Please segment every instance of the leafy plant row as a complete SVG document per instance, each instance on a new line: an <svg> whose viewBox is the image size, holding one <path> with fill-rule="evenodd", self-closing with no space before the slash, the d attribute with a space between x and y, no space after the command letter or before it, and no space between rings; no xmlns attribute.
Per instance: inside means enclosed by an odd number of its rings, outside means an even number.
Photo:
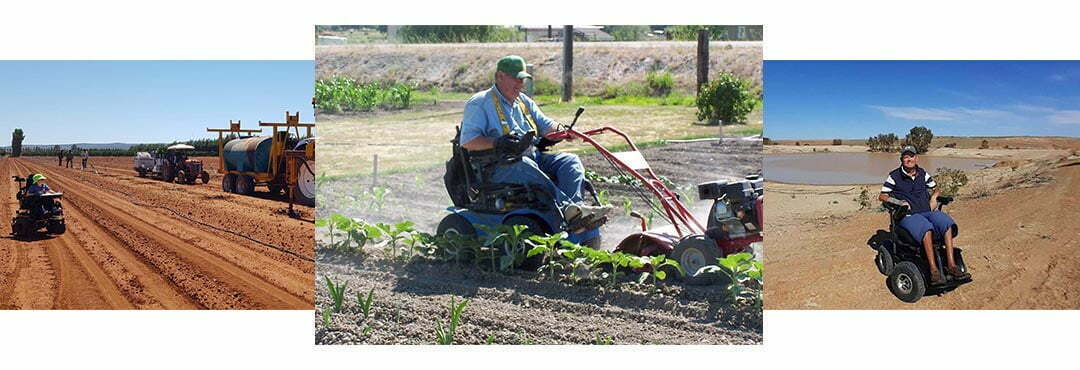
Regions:
<svg viewBox="0 0 1080 370"><path fill-rule="evenodd" d="M381 84L376 82L364 83L345 77L337 77L329 79L317 81L315 85L315 100L317 108L322 112L333 113L340 113L344 111L370 111L377 107L404 109L411 107L415 85L403 83L389 83Z"/></svg>

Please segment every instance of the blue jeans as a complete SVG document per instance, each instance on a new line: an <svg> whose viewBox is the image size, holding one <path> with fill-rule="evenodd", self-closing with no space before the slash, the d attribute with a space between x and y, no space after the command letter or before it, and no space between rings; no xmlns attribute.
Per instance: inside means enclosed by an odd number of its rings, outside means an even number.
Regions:
<svg viewBox="0 0 1080 370"><path fill-rule="evenodd" d="M584 169L580 160L576 155L567 153L542 153L534 151L532 155L525 155L520 161L507 165L497 165L488 181L498 183L529 184L540 185L550 192L554 197L558 207L582 201L581 187L584 180Z"/></svg>
<svg viewBox="0 0 1080 370"><path fill-rule="evenodd" d="M914 239L921 242L927 232L933 231L933 239L943 238L946 231L952 227L955 223L953 219L945 213L940 211L928 211L924 212L911 214L901 219L900 226L907 230Z"/></svg>

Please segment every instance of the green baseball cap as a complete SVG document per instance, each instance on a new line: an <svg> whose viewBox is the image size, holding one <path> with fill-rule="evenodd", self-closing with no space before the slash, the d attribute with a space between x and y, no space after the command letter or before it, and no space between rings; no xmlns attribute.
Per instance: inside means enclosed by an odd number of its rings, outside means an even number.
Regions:
<svg viewBox="0 0 1080 370"><path fill-rule="evenodd" d="M497 71L501 71L510 75L518 79L530 79L533 77L526 72L525 71L525 61L522 57L514 55L510 55L502 58L498 61L497 67Z"/></svg>
<svg viewBox="0 0 1080 370"><path fill-rule="evenodd" d="M36 174L32 177L32 181L33 183L37 183L43 180L46 180L46 177L42 174Z"/></svg>

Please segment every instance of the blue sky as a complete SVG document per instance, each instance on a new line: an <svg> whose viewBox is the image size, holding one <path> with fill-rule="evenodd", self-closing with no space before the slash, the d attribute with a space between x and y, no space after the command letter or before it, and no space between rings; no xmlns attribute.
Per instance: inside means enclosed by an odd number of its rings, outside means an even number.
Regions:
<svg viewBox="0 0 1080 370"><path fill-rule="evenodd" d="M0 129L7 139L0 139L0 145L10 145L10 134L14 128L22 128L26 137L24 144L106 143L114 142L137 143L165 142L210 137L206 127L228 127L228 120L241 120L244 128L257 128L258 121L283 122L286 111L300 111L302 122L314 122L311 101L314 85L314 66L312 61L0 61Z"/></svg>
<svg viewBox="0 0 1080 370"><path fill-rule="evenodd" d="M794 139L865 138L881 133L893 132L902 137L913 126L927 126L935 135L958 136L1080 136L1080 61L764 61L765 102L765 136L775 139Z"/></svg>

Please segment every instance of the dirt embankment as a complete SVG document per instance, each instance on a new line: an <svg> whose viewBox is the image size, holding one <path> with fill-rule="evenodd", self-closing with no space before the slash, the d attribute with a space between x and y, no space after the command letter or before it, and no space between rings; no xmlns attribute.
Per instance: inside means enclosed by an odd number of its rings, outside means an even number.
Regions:
<svg viewBox="0 0 1080 370"><path fill-rule="evenodd" d="M457 343L484 344L490 336L495 344L587 344L606 339L619 344L756 344L762 343L761 310L729 304L719 286L694 287L665 283L665 294L652 294L627 288L616 290L593 286L577 286L538 280L533 273L519 272L491 274L466 265L417 262L402 266L388 260L383 251L369 247L369 255L358 261L343 258L331 251L318 250L316 307L321 310L332 306L323 278L348 283L345 311L333 314L330 327L324 325L316 314L316 343L409 344L434 344L436 322L446 323L450 297L469 299ZM338 213L372 222L415 221L419 230L432 233L450 203L442 183L442 168L391 175L380 181L392 190L382 211L367 206L369 202L343 200L366 190L370 183L353 180L332 181L320 187L320 203L328 193L343 198L318 209L321 216ZM715 141L674 144L644 150L644 155L658 174L680 185L720 179L734 180L751 173L760 173L761 141L733 141L714 146ZM630 232L637 230L637 221L618 212L602 230L608 248ZM596 183L616 205L624 198L633 200L636 210L648 212L625 185ZM372 316L364 320L355 302L355 295L373 290L375 305ZM585 166L608 177L615 173L597 154L583 155ZM705 221L707 202L696 202L692 207L700 220ZM696 189L681 191L696 197ZM657 226L665 222L657 218Z"/></svg>
<svg viewBox="0 0 1080 370"><path fill-rule="evenodd" d="M12 309L299 309L310 308L314 297L312 275L314 270L313 223L284 216L282 202L222 193L217 187L181 185L134 177L133 170L118 170L107 165L85 171L58 167L54 158L2 159L0 173L4 175L2 215L10 219L19 207L14 195L18 185L9 178L34 172L46 174L51 189L65 193L63 200L67 233L18 240L7 237L0 241L0 307ZM301 213L314 214L312 207L300 207ZM1 231L5 236L11 232L9 223Z"/></svg>
<svg viewBox="0 0 1080 370"><path fill-rule="evenodd" d="M337 76L346 76L362 81L391 81L417 83L423 90L435 84L445 91L476 91L492 85L495 61L506 55L513 54L522 56L529 63L534 65L535 80L560 84L562 64L562 45L558 43L528 43L524 44L460 44L326 45L316 46L316 79L322 79ZM672 74L679 89L691 91L696 80L696 42L621 42L617 43L591 42L574 44L574 86L577 93L594 94L602 92L605 84L623 85L632 82L643 82L648 71L663 70ZM711 76L727 71L749 81L755 86L762 86L762 42L711 42L709 51Z"/></svg>
<svg viewBox="0 0 1080 370"><path fill-rule="evenodd" d="M978 149L980 140L970 140L975 146L936 149L932 155L992 158L999 159L998 166L968 173L971 182L961 190L958 200L945 208L960 226L956 245L964 250L964 256L975 281L940 297L928 297L915 304L903 304L889 293L873 262L875 252L867 246L867 241L878 229L888 229L888 214L860 209L855 199L865 187L875 208L880 185L856 186L821 186L768 183L767 188L771 196L766 211L767 269L780 272L770 275L765 297L766 307L772 309L1074 309L1080 306L1080 255L1077 251L1080 223L1074 222L1080 215L1080 140L1059 138L1027 138L1007 145L1026 149L1003 149L1005 144L991 140L991 149Z"/></svg>

